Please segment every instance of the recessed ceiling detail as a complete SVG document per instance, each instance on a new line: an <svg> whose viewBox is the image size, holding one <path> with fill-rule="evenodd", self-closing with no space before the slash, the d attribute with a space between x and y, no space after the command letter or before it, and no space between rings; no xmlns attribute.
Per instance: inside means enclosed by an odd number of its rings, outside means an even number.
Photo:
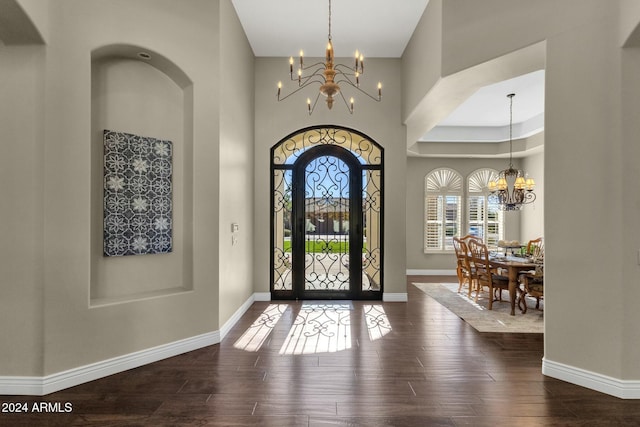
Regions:
<svg viewBox="0 0 640 427"><path fill-rule="evenodd" d="M519 139L529 137L544 130L544 69L480 88L448 116L421 138L421 142L501 142L509 139L509 116L504 104L504 93L517 93L519 97L515 101L517 108L514 108L513 125L513 139Z"/></svg>

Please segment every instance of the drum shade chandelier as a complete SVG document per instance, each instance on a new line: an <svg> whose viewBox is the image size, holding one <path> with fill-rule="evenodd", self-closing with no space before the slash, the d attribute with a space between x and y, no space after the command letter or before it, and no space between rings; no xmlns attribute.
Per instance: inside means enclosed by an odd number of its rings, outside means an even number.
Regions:
<svg viewBox="0 0 640 427"><path fill-rule="evenodd" d="M518 169L514 169L512 163L512 143L513 99L514 93L506 95L510 100L509 141L509 168L498 172L498 181L489 181L488 186L490 192L489 201L498 205L500 210L507 211L521 210L524 205L531 203L537 198L533 191L535 186L534 180L525 175L523 171Z"/></svg>
<svg viewBox="0 0 640 427"><path fill-rule="evenodd" d="M331 0L329 0L328 41L325 54L325 61L305 66L302 49L299 56L299 68L294 76L294 57L289 58L290 81L297 81L298 88L285 96L281 96L282 90L282 82L278 82L277 99L281 101L309 86L316 83L320 85L319 91L312 104L311 98L307 98L307 108L310 116L313 112L320 96L326 97L327 108L332 109L335 100L338 96L342 99L351 115L354 110L354 97L347 101L341 89L341 84L347 85L363 93L376 101L380 102L382 94L382 84L378 81L377 90L377 96L372 95L360 88L360 78L364 73L364 57L357 49L355 53L355 63L353 67L343 64L335 64L331 32Z"/></svg>

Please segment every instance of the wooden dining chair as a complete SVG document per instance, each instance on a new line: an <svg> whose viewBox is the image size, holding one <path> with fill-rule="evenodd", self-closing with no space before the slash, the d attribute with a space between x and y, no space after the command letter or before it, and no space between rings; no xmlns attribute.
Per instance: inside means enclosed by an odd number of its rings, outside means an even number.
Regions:
<svg viewBox="0 0 640 427"><path fill-rule="evenodd" d="M543 251L543 239L544 238L540 237L539 238L531 240L528 241L526 248L526 255L529 256L538 257L543 254L540 253Z"/></svg>
<svg viewBox="0 0 640 427"><path fill-rule="evenodd" d="M461 238L455 237L453 239L454 248L457 262L457 268L456 270L459 282L458 294L460 293L465 284L468 286L468 296L470 299L475 282L473 268L467 244L468 238L473 236L466 236Z"/></svg>
<svg viewBox="0 0 640 427"><path fill-rule="evenodd" d="M466 246L459 238L454 236L453 239L453 244L456 257L456 274L458 278L459 284L458 293L460 293L463 286L466 281L467 283L467 277L465 274L465 256L464 252L462 252L466 250Z"/></svg>
<svg viewBox="0 0 640 427"><path fill-rule="evenodd" d="M534 270L521 272L518 277L518 291L522 293L518 301L518 306L524 314L527 310L525 297L527 294L536 298L536 308L539 308L539 304L540 300L543 296L543 284L542 267L538 271ZM544 257L543 237L539 237L539 238L531 240L527 243L526 251L526 255L531 258L537 263L542 264ZM523 307L520 307L522 301Z"/></svg>
<svg viewBox="0 0 640 427"><path fill-rule="evenodd" d="M542 272L536 271L534 275L529 273L522 275L521 280L523 284L523 292L518 302L518 306L524 314L527 312L527 306L525 296L529 295L536 298L536 304L535 308L539 310L540 301L544 296L544 277ZM522 302L523 307L520 307L520 302Z"/></svg>
<svg viewBox="0 0 640 427"><path fill-rule="evenodd" d="M479 240L471 239L468 243L469 251L471 255L471 259L474 265L474 272L477 289L476 300L477 301L479 293L486 286L489 292L489 300L488 309L492 310L493 301L502 300L502 290L509 290L509 277L495 273L490 264L488 247Z"/></svg>

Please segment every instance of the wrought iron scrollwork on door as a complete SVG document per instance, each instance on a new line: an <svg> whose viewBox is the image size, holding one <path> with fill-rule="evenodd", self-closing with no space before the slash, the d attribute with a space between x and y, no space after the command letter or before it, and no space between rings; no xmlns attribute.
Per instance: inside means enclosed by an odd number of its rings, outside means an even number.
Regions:
<svg viewBox="0 0 640 427"><path fill-rule="evenodd" d="M273 298L320 298L323 292L331 293L329 298L381 299L383 287L383 151L379 145L358 132L338 127L324 127L305 129L290 135L272 147L271 180L272 221L271 226L272 253L271 258L271 290Z"/></svg>

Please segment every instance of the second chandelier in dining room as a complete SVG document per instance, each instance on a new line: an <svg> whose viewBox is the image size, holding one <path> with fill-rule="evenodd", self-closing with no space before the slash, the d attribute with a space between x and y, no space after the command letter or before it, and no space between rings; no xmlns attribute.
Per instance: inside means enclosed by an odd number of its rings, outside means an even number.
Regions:
<svg viewBox="0 0 640 427"><path fill-rule="evenodd" d="M527 176L522 170L514 168L512 162L512 144L513 110L513 97L516 95L512 93L507 95L510 100L509 133L509 167L499 172L497 181L489 181L488 186L490 193L488 202L497 204L500 210L507 211L521 210L524 205L531 203L536 200L536 195L533 191L535 187L535 183L533 179Z"/></svg>
<svg viewBox="0 0 640 427"><path fill-rule="evenodd" d="M364 56L356 49L353 66L338 63L334 62L334 52L331 33L331 0L329 0L328 27L328 41L326 49L324 62L320 62L309 65L305 64L303 51L301 50L299 56L299 67L294 75L294 57L289 57L289 72L291 81L297 81L298 87L292 92L285 96L281 96L283 87L282 82L278 82L277 99L281 101L307 87L316 83L320 85L319 90L315 97L315 101L312 102L311 98L307 98L307 107L309 115L312 114L321 94L326 98L327 108L332 109L335 100L340 97L351 114L353 114L355 101L352 97L347 101L340 85L343 84L351 87L366 95L376 101L381 101L382 93L382 82L377 83L377 95L372 95L360 88L360 79L364 72Z"/></svg>

